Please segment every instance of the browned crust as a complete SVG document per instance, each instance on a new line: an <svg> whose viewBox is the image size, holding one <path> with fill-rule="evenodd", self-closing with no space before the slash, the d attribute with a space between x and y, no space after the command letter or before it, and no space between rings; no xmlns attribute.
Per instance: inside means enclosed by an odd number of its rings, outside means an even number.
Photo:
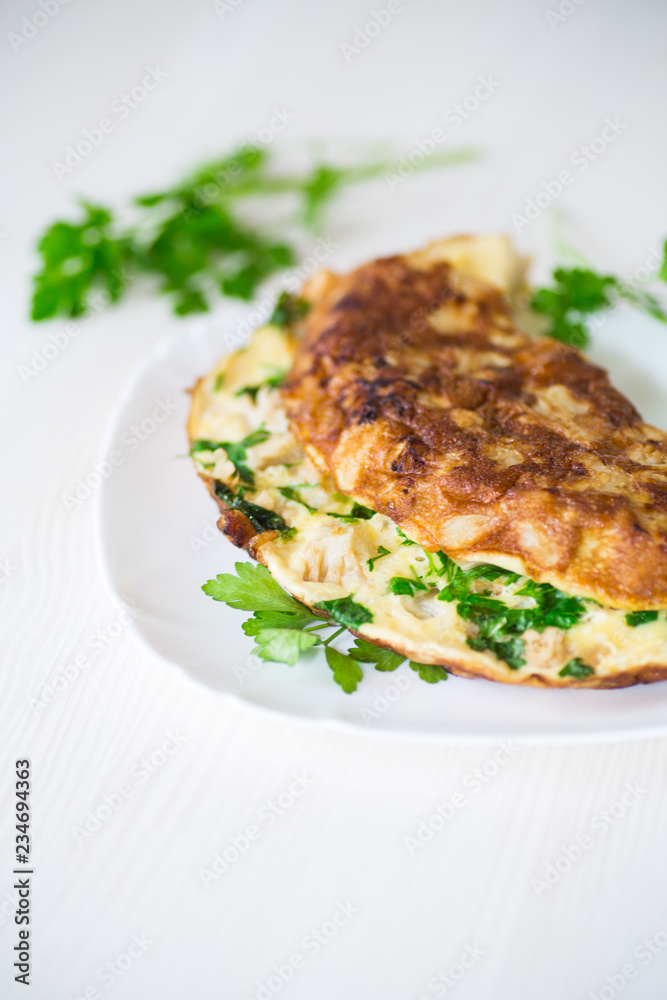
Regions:
<svg viewBox="0 0 667 1000"><path fill-rule="evenodd" d="M307 317L305 336L283 394L291 427L316 463L331 474L338 488L387 516L427 549L441 549L457 560L496 561L576 595L593 597L607 606L629 609L667 608L667 434L645 424L631 403L610 384L607 374L574 349L549 338L534 338L513 328L507 303L497 290L457 274L445 263L417 271L401 256L374 261L330 285ZM429 321L444 305L458 320L437 332ZM550 411L545 409L543 391L560 393ZM565 394L576 412L557 402Z"/></svg>

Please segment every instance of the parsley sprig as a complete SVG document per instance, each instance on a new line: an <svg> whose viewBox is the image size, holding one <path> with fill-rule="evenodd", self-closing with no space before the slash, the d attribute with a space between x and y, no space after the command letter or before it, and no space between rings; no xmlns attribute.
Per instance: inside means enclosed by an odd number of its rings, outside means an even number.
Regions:
<svg viewBox="0 0 667 1000"><path fill-rule="evenodd" d="M82 216L76 221L56 221L44 232L37 245L42 267L34 279L31 319L40 321L60 316L76 318L89 312L97 294L104 293L107 303L117 303L143 274L155 278L159 291L170 297L174 313L180 316L209 310L216 293L251 301L261 283L270 276L295 264L299 256L295 245L269 229L250 224L241 214L248 198L272 199L290 197L297 205L288 222L291 232L317 232L329 204L348 186L379 177L392 166L393 160L378 160L346 167L317 162L301 176L276 173L268 150L245 145L229 155L201 167L168 190L135 197L128 222L121 221L110 208L82 200ZM288 297L279 303L271 321L281 326L303 312L303 304ZM424 166L446 166L473 158L471 151L454 151L443 158L426 159Z"/></svg>
<svg viewBox="0 0 667 1000"><path fill-rule="evenodd" d="M667 311L653 294L636 288L614 276L599 274L588 268L556 268L553 273L554 283L551 287L545 287L535 290L531 300L532 309L550 320L550 325L547 332L549 336L578 348L588 347L591 338L589 320L593 315L613 308L619 300L625 300L663 323L667 323ZM656 276L659 280L667 281L667 244L666 240L662 265Z"/></svg>
<svg viewBox="0 0 667 1000"><path fill-rule="evenodd" d="M226 603L234 609L252 612L252 616L243 623L244 632L255 639L256 644L253 653L262 659L295 665L303 653L314 647L324 647L326 659L335 680L346 693L353 693L363 678L361 663L373 663L379 671L394 671L406 658L356 637L353 646L347 654L337 650L330 643L348 629L356 629L374 619L372 613L350 595L343 598L322 602L312 610L285 592L263 565L246 563L236 563L236 574L221 574L204 584L202 591L215 600ZM447 675L443 668L428 665L409 663L428 683L446 679ZM330 633L324 638L322 632Z"/></svg>

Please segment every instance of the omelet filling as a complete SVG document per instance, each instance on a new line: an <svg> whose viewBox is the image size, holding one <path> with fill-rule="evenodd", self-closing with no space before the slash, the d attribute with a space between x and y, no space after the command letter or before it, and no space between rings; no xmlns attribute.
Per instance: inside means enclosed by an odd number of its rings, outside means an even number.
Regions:
<svg viewBox="0 0 667 1000"><path fill-rule="evenodd" d="M258 330L246 348L226 356L197 387L190 426L192 452L198 471L215 480L215 492L227 505L245 512L258 532L276 532L252 543L279 585L308 606L351 596L369 612L369 620L357 628L365 639L400 651L418 663L452 664L497 680L523 682L528 674L556 686L595 676L611 677L631 668L667 665L667 612L626 612L602 607L594 601L571 596L495 566L458 565L441 552L428 552L401 532L392 520L338 493L329 475L317 469L289 428L278 387L292 363L295 345L289 333L271 324Z"/></svg>

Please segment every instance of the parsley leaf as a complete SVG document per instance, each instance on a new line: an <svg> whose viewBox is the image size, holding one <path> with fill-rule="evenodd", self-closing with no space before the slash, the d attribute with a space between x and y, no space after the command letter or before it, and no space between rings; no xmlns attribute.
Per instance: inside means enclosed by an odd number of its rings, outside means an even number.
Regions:
<svg viewBox="0 0 667 1000"><path fill-rule="evenodd" d="M559 672L559 676L564 677L584 678L594 674L595 672L593 668L585 664L581 658L577 657L570 660Z"/></svg>
<svg viewBox="0 0 667 1000"><path fill-rule="evenodd" d="M300 504L306 508L311 514L317 513L318 509L310 505L302 499L296 488L292 487L277 487L278 491L284 498Z"/></svg>
<svg viewBox="0 0 667 1000"><path fill-rule="evenodd" d="M355 502L349 514L342 514L334 512L323 512L330 516L338 519L346 523L356 523L360 520L368 520L374 516L376 512L366 507Z"/></svg>
<svg viewBox="0 0 667 1000"><path fill-rule="evenodd" d="M283 329L306 315L310 307L310 302L283 291L279 296L268 323Z"/></svg>
<svg viewBox="0 0 667 1000"><path fill-rule="evenodd" d="M213 580L209 580L201 589L215 600L227 603L230 607L240 610L262 612L273 612L278 611L291 614L301 614L304 606L297 601L283 590L263 565L238 561L235 565L236 574L220 574Z"/></svg>
<svg viewBox="0 0 667 1000"><path fill-rule="evenodd" d="M35 276L31 318L40 321L61 315L76 318L85 314L92 303L95 290L105 291L112 303L121 299L127 283L126 268L135 262L136 251L127 237L117 237L111 212L102 207L82 202L84 217L78 225L61 221L54 223L42 236L37 247L43 261L42 270Z"/></svg>
<svg viewBox="0 0 667 1000"><path fill-rule="evenodd" d="M417 544L407 537L401 529L397 525L396 528L397 533L403 540L400 545L409 546Z"/></svg>
<svg viewBox="0 0 667 1000"><path fill-rule="evenodd" d="M295 665L302 653L313 646L321 643L319 637L311 632L307 632L292 628L274 628L268 627L256 632L257 647L252 651L263 659L285 663L291 666Z"/></svg>
<svg viewBox="0 0 667 1000"><path fill-rule="evenodd" d="M255 403L259 391L262 387L273 388L277 388L281 386L284 381L287 374L287 370L280 370L274 375L269 377L259 384L247 386L243 387L235 393L236 398L247 394Z"/></svg>
<svg viewBox="0 0 667 1000"><path fill-rule="evenodd" d="M318 610L324 611L327 615L347 628L355 629L366 623L373 622L373 614L363 605L353 600L354 594L342 598L321 602L313 606Z"/></svg>
<svg viewBox="0 0 667 1000"><path fill-rule="evenodd" d="M339 684L346 693L351 693L355 691L359 683L363 678L363 671L356 660L340 652L329 646L326 647L326 658L329 666L333 672L334 681Z"/></svg>
<svg viewBox="0 0 667 1000"><path fill-rule="evenodd" d="M234 466L239 479L250 486L254 486L254 473L244 464L247 458L247 449L265 441L270 437L270 432L260 429L248 435L239 442L234 443L228 442L217 442L201 439L193 441L190 451L191 455L204 451L214 451L221 448L225 450L227 458Z"/></svg>
<svg viewBox="0 0 667 1000"><path fill-rule="evenodd" d="M380 545L377 552L376 556L370 558L366 561L370 572L373 572L375 562L380 559L385 555L390 554L390 550L381 545Z"/></svg>
<svg viewBox="0 0 667 1000"><path fill-rule="evenodd" d="M428 591L429 587L420 580L397 576L390 579L389 590L390 594L401 595L414 596L417 591Z"/></svg>
<svg viewBox="0 0 667 1000"><path fill-rule="evenodd" d="M375 645L355 636L355 641L353 647L349 650L348 655L357 661L375 664L375 669L384 672L390 672L396 669L406 659L403 655Z"/></svg>
<svg viewBox="0 0 667 1000"><path fill-rule="evenodd" d="M278 628L289 629L302 628L306 626L324 620L317 616L306 606L294 601L296 607L292 610L255 610L253 617L244 622L242 626L244 633L249 636L257 636L262 630L270 628L274 629Z"/></svg>
<svg viewBox="0 0 667 1000"><path fill-rule="evenodd" d="M663 258L660 269L658 273L658 278L663 281L667 283L667 240L665 240L663 250Z"/></svg>
<svg viewBox="0 0 667 1000"><path fill-rule="evenodd" d="M412 670L416 671L421 679L431 684L447 680L449 676L444 667L434 665L417 663L410 661L409 665Z"/></svg>
<svg viewBox="0 0 667 1000"><path fill-rule="evenodd" d="M624 299L662 322L667 322L667 314L657 299L648 292L637 290L614 276L598 274L590 269L577 267L571 269L559 268L553 271L554 287L535 290L531 300L532 309L550 319L551 323L548 334L554 338L578 348L585 348L590 342L590 332L586 324L586 318L595 313L609 309L620 299ZM666 267L667 255L658 276L662 277L662 270Z"/></svg>
<svg viewBox="0 0 667 1000"><path fill-rule="evenodd" d="M658 611L639 611L635 612L632 612L625 615L625 621L629 626L634 628L646 623L656 621L658 617Z"/></svg>
<svg viewBox="0 0 667 1000"><path fill-rule="evenodd" d="M261 506L248 501L244 499L245 491L241 486L236 494L220 480L214 480L214 494L224 501L231 509L235 509L246 515L257 531L267 531L274 530L280 532L286 532L291 529L280 515Z"/></svg>

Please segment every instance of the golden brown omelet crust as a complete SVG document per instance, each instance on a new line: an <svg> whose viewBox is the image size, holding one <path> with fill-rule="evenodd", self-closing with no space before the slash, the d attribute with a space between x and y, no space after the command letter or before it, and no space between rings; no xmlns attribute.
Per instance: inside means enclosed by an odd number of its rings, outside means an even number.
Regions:
<svg viewBox="0 0 667 1000"><path fill-rule="evenodd" d="M283 393L290 424L313 460L332 475L339 489L389 517L426 549L441 549L455 559L490 561L613 607L636 609L667 608L667 434L644 423L633 405L610 384L607 374L576 350L552 339L531 337L514 327L506 298L489 285L456 272L446 263L416 270L407 258L393 257L373 262L329 283L307 317L304 337Z"/></svg>

